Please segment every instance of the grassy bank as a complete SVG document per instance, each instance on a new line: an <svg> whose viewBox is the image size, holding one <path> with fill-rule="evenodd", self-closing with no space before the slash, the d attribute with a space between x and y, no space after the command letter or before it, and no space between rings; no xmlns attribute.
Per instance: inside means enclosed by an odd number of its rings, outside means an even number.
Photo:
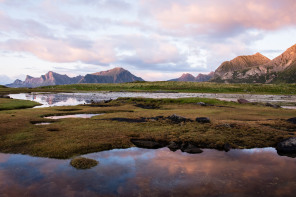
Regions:
<svg viewBox="0 0 296 197"><path fill-rule="evenodd" d="M263 94L281 94L296 95L296 84L230 84L212 83L204 82L206 83L190 82L166 82L135 82L131 83L111 84L80 84L68 85L50 86L30 89L28 88L0 88L0 94L8 93L29 92L65 92L98 91L129 91L164 92L180 92L213 93L236 93Z"/></svg>
<svg viewBox="0 0 296 197"><path fill-rule="evenodd" d="M40 105L39 103L32 101L21 100L15 99L0 98L0 111L3 110L9 110L20 109L31 108Z"/></svg>
<svg viewBox="0 0 296 197"><path fill-rule="evenodd" d="M37 156L59 158L68 158L83 154L116 148L127 148L133 146L130 139L148 139L165 141L192 142L203 148L222 148L225 143L235 148L273 147L283 139L295 135L295 126L285 120L296 116L295 110L276 109L257 105L242 105L210 99L200 99L196 100L191 98L185 99L146 99L122 98L106 104L66 107L56 107L32 109L0 111L0 152L29 154ZM43 118L49 115L82 114L80 113L104 113L89 119L72 119L50 120ZM161 116L165 117L176 114L192 120L192 122L175 123L166 119L155 119L154 117ZM203 124L194 121L196 117L207 117L211 119L211 123ZM196 104L197 101L206 102L209 106L201 106ZM51 125L33 125L39 122L51 122ZM146 106L153 106L154 109L145 109Z"/></svg>

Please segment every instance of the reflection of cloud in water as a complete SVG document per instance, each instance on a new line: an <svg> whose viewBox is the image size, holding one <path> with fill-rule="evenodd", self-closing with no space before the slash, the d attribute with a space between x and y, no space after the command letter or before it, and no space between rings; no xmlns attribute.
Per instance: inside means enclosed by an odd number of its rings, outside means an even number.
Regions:
<svg viewBox="0 0 296 197"><path fill-rule="evenodd" d="M291 158L278 156L273 149L253 149L252 151L232 150L228 153L214 150L204 150L204 153L195 155L179 152L171 152L167 148L155 150L134 148L119 150L115 150L89 154L85 156L100 161L99 165L89 170L77 170L69 165L70 160L59 160L18 155L0 154L0 180L5 180L0 182L0 192L9 196L25 195L34 196L76 196L118 195L127 196L205 196L240 196L244 195L251 196L294 196L296 185L296 160Z"/></svg>

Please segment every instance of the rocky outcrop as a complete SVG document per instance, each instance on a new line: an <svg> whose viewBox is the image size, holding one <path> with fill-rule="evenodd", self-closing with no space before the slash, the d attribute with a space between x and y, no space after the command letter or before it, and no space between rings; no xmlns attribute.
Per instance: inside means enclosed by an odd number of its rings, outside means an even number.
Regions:
<svg viewBox="0 0 296 197"><path fill-rule="evenodd" d="M177 81L194 82L204 82L208 81L214 76L214 72L210 72L209 74L199 74L199 75L195 77L191 74L187 73L184 73L181 77L174 79L168 81Z"/></svg>
<svg viewBox="0 0 296 197"><path fill-rule="evenodd" d="M79 81L79 83L121 83L139 81L144 81L143 79L132 74L128 71L122 68L118 67L113 69L96 73L90 74L88 74Z"/></svg>
<svg viewBox="0 0 296 197"><path fill-rule="evenodd" d="M221 64L216 70L213 78L211 81L217 82L238 83L274 83L279 82L292 83L296 83L296 44L285 51L284 53L272 60L270 60L266 57L257 52L255 55L247 56L240 56L230 61L227 61Z"/></svg>
<svg viewBox="0 0 296 197"><path fill-rule="evenodd" d="M160 141L158 142L153 140L137 139L131 139L131 142L136 146L140 148L155 149L162 148L166 146L168 144L165 142Z"/></svg>

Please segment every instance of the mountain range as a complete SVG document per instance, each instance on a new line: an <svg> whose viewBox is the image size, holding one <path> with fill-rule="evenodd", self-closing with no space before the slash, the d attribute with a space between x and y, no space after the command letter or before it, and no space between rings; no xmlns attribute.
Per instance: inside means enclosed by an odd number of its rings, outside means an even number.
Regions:
<svg viewBox="0 0 296 197"><path fill-rule="evenodd" d="M43 86L56 85L76 84L79 83L118 83L138 81L144 81L143 79L132 74L128 71L122 68L118 67L113 69L96 73L90 74L88 74L84 76L79 76L71 78L66 75L63 75L50 71L46 74L38 78L30 77L32 76L27 75L25 80L23 81L22 81L18 79L13 82L13 83L5 85L8 87L31 87L31 88Z"/></svg>
<svg viewBox="0 0 296 197"><path fill-rule="evenodd" d="M195 77L192 74L188 73L184 73L181 77L174 79L168 80L171 81L179 81L196 82L204 82L208 81L213 78L214 74L214 72L210 72L209 74L200 74Z"/></svg>
<svg viewBox="0 0 296 197"><path fill-rule="evenodd" d="M280 55L272 60L259 53L253 55L239 56L232 60L223 62L215 71L208 74L200 74L195 77L191 74L187 73L178 78L169 80L170 81L183 81L202 82L206 81L222 83L296 83L296 44L295 44ZM61 75L51 71L44 75L38 78L35 78L28 75L24 81L17 79L11 84L5 85L8 87L35 87L53 85L75 84L80 83L120 83L138 81L144 81L143 79L132 74L123 68L118 67L113 69L71 78L66 75Z"/></svg>
<svg viewBox="0 0 296 197"><path fill-rule="evenodd" d="M288 83L296 83L296 45L294 45L277 57L271 60L259 53L253 55L245 56L240 56L230 61L227 61L221 64L215 71L213 79L210 80L213 82L238 83L281 83L279 82Z"/></svg>

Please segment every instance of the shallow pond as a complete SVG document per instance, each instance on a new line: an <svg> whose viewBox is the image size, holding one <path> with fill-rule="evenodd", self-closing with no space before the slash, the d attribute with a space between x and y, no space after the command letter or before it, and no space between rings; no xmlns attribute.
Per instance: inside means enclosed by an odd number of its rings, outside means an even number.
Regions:
<svg viewBox="0 0 296 197"><path fill-rule="evenodd" d="M189 97L210 98L214 98L227 101L237 101L237 99L242 98L246 99L252 102L260 102L267 103L265 102L274 103L280 103L284 106L286 102L287 104L296 106L296 96L284 95L265 95L243 94L225 94L203 93L161 93L139 92L98 92L94 93L56 93L52 94L46 93L33 93L29 94L25 93L17 94L11 94L9 95L11 98L29 100L38 102L43 105L37 107L62 106L72 106L87 103L103 101L103 100L116 99L119 97L133 97L156 98L184 98Z"/></svg>
<svg viewBox="0 0 296 197"><path fill-rule="evenodd" d="M69 165L70 160L62 160L34 157L16 154L0 154L0 194L6 196L123 196L295 196L296 188L296 159L278 156L273 148L242 150L233 150L226 152L204 149L204 153L195 155L179 152L172 152L166 148L154 150L135 148L115 150L89 154L83 156L100 161L97 166L88 170L78 170Z"/></svg>
<svg viewBox="0 0 296 197"><path fill-rule="evenodd" d="M82 118L87 119L92 117L94 116L101 115L103 114L74 114L72 115L67 115L55 116L51 116L45 117L43 118L50 119L55 119L53 120L59 119L74 118Z"/></svg>

